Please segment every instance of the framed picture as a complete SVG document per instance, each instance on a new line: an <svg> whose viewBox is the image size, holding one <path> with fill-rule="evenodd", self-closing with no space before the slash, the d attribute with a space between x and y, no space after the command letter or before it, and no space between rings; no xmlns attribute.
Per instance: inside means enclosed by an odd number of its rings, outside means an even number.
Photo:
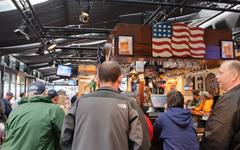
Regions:
<svg viewBox="0 0 240 150"><path fill-rule="evenodd" d="M118 55L132 56L133 54L133 36L125 35L120 35L122 36L118 36L117 48L118 50Z"/></svg>
<svg viewBox="0 0 240 150"><path fill-rule="evenodd" d="M220 55L222 59L234 59L235 57L235 50L234 46L233 41L228 41L224 40L226 41L221 41L221 50Z"/></svg>
<svg viewBox="0 0 240 150"><path fill-rule="evenodd" d="M182 88L186 91L192 91L193 89L193 77L191 76L189 76L185 78L184 87Z"/></svg>

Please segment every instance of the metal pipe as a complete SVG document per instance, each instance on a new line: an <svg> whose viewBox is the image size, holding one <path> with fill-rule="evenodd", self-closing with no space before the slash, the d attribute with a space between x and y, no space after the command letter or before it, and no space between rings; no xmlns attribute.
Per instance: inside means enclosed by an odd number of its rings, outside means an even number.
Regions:
<svg viewBox="0 0 240 150"><path fill-rule="evenodd" d="M147 19L144 23L144 24L148 24L152 22L152 20L156 17L154 16L158 15L161 10L162 7L160 5L151 15L148 19L147 17Z"/></svg>
<svg viewBox="0 0 240 150"><path fill-rule="evenodd" d="M37 43L27 44L14 46L4 47L0 47L0 56L11 54L24 52L27 51L41 47L42 44L39 42ZM72 39L73 40L68 39L60 38L55 40L57 44L62 44L70 42L77 41Z"/></svg>
<svg viewBox="0 0 240 150"><path fill-rule="evenodd" d="M218 16L219 16L225 12L223 11L220 12L210 17L206 20L205 20L199 24L197 25L200 26L208 22L210 22L210 21ZM228 8L232 8L235 6L233 5L232 5Z"/></svg>
<svg viewBox="0 0 240 150"><path fill-rule="evenodd" d="M109 0L106 2L112 2L131 3L138 4L153 5L169 6L176 7L181 7L185 8L198 9L215 10L220 11L224 11L235 12L239 13L240 11L240 10L236 9L231 9L221 8L205 7L201 6L189 5L183 5L183 6L179 3L172 3L164 2L148 1L143 1L139 0L141 1L131 0Z"/></svg>
<svg viewBox="0 0 240 150"><path fill-rule="evenodd" d="M231 4L235 4L236 5L240 3L239 1L235 0L203 0L201 1L212 2L220 3Z"/></svg>
<svg viewBox="0 0 240 150"><path fill-rule="evenodd" d="M38 69L42 68L47 67L50 65L48 64L44 64L46 65L41 65L35 66L31 65L33 66L28 66L32 69Z"/></svg>
<svg viewBox="0 0 240 150"><path fill-rule="evenodd" d="M81 57L60 57L57 59L64 60L72 60L77 59L81 60L86 59L92 59L96 60L97 57L83 56Z"/></svg>
<svg viewBox="0 0 240 150"><path fill-rule="evenodd" d="M81 28L65 27L52 27L46 26L43 28L51 32L74 32L89 33L111 33L112 31L112 29L108 29L92 28Z"/></svg>
<svg viewBox="0 0 240 150"><path fill-rule="evenodd" d="M42 36L45 38L57 38L72 39L89 39L100 40L107 39L107 37L89 37L91 36L87 37L88 36L84 37L70 36L59 36L53 35L51 36L47 35Z"/></svg>
<svg viewBox="0 0 240 150"><path fill-rule="evenodd" d="M71 50L84 50L95 51L99 48L97 47L67 47L61 46L57 46L56 49L60 49Z"/></svg>
<svg viewBox="0 0 240 150"><path fill-rule="evenodd" d="M170 16L178 10L180 8L175 8L171 10L161 21L166 21L169 17ZM184 4L189 0L184 0L179 4L182 6L186 5Z"/></svg>

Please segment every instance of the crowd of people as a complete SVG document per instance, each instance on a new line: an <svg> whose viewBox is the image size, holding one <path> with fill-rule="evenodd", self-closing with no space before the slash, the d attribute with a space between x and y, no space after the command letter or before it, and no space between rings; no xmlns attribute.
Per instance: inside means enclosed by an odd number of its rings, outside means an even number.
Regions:
<svg viewBox="0 0 240 150"><path fill-rule="evenodd" d="M6 93L5 99L0 100L0 122L5 123L5 138L2 147L5 150L29 150L27 149L61 150L150 150L152 135L154 129L154 136L163 142L163 150L170 150L236 150L240 148L240 93L240 62L235 60L225 61L220 67L216 77L222 88L226 92L217 102L213 108L213 100L211 96L208 92L193 91L194 100L187 104L191 109L197 111L202 111L209 114L209 118L207 122L204 134L201 142L198 141L192 118L191 110L184 108L184 98L181 92L173 90L167 94L167 107L166 111L160 114L154 123L153 126L138 104L134 97L125 93L120 93L118 90L122 77L120 65L114 61L103 62L99 67L98 73L99 83L100 87L95 91L77 98L77 93L71 100L67 100L66 92L63 90L56 91L52 89L47 91L43 82L36 81L29 86L26 96L23 95L13 110L10 101L14 95L10 92Z"/></svg>

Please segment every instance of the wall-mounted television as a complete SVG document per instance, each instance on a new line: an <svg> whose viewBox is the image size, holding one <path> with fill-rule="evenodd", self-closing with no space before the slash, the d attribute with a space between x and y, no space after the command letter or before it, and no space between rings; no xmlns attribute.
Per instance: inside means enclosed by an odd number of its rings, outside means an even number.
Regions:
<svg viewBox="0 0 240 150"><path fill-rule="evenodd" d="M222 59L234 59L235 57L235 50L233 41L229 41L226 40L222 41L221 42L221 50L220 54Z"/></svg>
<svg viewBox="0 0 240 150"><path fill-rule="evenodd" d="M151 97L151 102L153 107L156 108L163 108L164 106L167 102L167 96L165 95L156 94L152 94Z"/></svg>
<svg viewBox="0 0 240 150"><path fill-rule="evenodd" d="M59 76L70 77L72 73L72 67L70 66L58 65L57 70L56 76L57 75Z"/></svg>

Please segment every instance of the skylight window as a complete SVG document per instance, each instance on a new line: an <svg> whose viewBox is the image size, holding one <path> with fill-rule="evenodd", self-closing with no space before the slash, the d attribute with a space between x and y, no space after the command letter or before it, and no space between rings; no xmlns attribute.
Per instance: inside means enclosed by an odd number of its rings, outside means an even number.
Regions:
<svg viewBox="0 0 240 150"><path fill-rule="evenodd" d="M16 9L16 7L14 5L11 0L0 0L0 12L8 11ZM49 0L29 0L32 5L38 4L41 3L48 1Z"/></svg>

